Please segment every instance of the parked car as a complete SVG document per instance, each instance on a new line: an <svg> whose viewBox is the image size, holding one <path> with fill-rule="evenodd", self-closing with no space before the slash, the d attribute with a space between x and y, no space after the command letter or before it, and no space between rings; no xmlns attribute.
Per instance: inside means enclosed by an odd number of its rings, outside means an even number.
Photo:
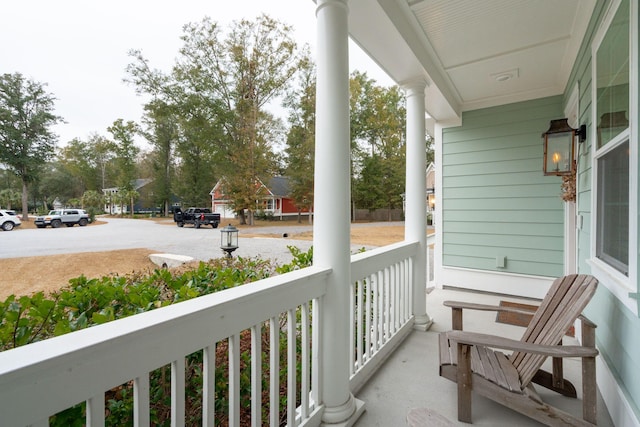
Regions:
<svg viewBox="0 0 640 427"><path fill-rule="evenodd" d="M21 221L14 211L4 210L0 210L0 228L5 231L10 231L17 227L21 225Z"/></svg>
<svg viewBox="0 0 640 427"><path fill-rule="evenodd" d="M81 209L59 209L50 211L46 216L37 216L34 222L37 228L44 228L49 225L53 228L57 228L64 224L68 227L73 227L76 223L80 226L86 226L89 222L89 216L85 210Z"/></svg>
<svg viewBox="0 0 640 427"><path fill-rule="evenodd" d="M178 227L182 227L186 224L194 224L195 228L200 228L201 225L211 225L214 229L218 227L222 216L218 213L212 213L210 208L191 207L183 211L178 206L174 211L173 217Z"/></svg>

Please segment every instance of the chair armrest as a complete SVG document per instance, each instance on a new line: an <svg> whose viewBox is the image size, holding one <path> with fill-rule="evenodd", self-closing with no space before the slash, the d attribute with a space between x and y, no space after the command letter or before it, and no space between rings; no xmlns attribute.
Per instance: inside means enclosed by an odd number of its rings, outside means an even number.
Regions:
<svg viewBox="0 0 640 427"><path fill-rule="evenodd" d="M482 346L528 353L560 358L569 357L594 357L599 354L598 350L592 347L555 345L551 346L529 343L492 335L455 330L447 332L448 339L452 341L464 344Z"/></svg>
<svg viewBox="0 0 640 427"><path fill-rule="evenodd" d="M453 309L468 309L482 311L488 311L505 312L519 314L526 314L530 315L535 313L535 309L520 308L504 306L500 306L480 304L466 302L456 301L444 301L442 305L449 307Z"/></svg>
<svg viewBox="0 0 640 427"><path fill-rule="evenodd" d="M578 318L579 319L580 319L583 325L593 328L596 328L597 326L596 324L589 319L583 314L580 314Z"/></svg>

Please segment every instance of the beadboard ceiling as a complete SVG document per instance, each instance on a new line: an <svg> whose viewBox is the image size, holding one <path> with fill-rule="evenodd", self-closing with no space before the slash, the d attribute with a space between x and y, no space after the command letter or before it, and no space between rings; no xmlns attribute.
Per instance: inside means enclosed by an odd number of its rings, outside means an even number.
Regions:
<svg viewBox="0 0 640 427"><path fill-rule="evenodd" d="M595 0L349 0L351 37L397 82L402 83L417 77L425 77L429 84L426 95L427 108L431 116L442 121L459 119L461 111L487 107L563 93L595 5Z"/></svg>

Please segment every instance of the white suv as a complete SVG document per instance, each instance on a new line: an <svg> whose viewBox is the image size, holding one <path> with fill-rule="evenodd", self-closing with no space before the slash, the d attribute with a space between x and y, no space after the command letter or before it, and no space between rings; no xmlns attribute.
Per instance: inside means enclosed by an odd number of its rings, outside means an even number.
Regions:
<svg viewBox="0 0 640 427"><path fill-rule="evenodd" d="M0 210L0 228L5 231L10 231L17 227L21 225L21 221L14 211Z"/></svg>
<svg viewBox="0 0 640 427"><path fill-rule="evenodd" d="M48 224L53 228L57 228L64 224L68 227L72 227L76 224L82 226L86 226L89 222L89 215L83 209L59 209L50 211L46 216L37 216L34 223L38 228L45 228Z"/></svg>

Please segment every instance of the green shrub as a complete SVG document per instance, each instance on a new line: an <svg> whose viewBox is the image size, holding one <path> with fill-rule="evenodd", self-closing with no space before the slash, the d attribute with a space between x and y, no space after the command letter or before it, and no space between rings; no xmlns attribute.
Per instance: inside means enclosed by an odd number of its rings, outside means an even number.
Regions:
<svg viewBox="0 0 640 427"><path fill-rule="evenodd" d="M277 273L282 274L296 270L312 266L313 256L313 247L310 247L308 251L306 252L301 251L300 249L294 246L289 245L288 248L293 257L292 261L288 264L276 267Z"/></svg>
<svg viewBox="0 0 640 427"><path fill-rule="evenodd" d="M274 221L275 219L274 215L272 211L257 210L254 214L254 218L256 219L268 221Z"/></svg>
<svg viewBox="0 0 640 427"><path fill-rule="evenodd" d="M0 304L0 351L9 349L147 311L175 303L266 278L272 275L311 266L312 249L304 253L290 245L289 249L294 258L290 264L277 267L269 261L238 257L229 262L223 258L199 263L194 269L174 274L170 270L158 269L149 274L136 274L89 279L83 276L70 280L69 285L47 297L41 292L28 296L10 296ZM186 425L202 425L202 350L186 357ZM150 372L151 423L159 426L170 425L170 398L171 370L169 365ZM106 426L133 426L133 383L129 382L105 393ZM225 339L216 345L216 425L226 425L228 418L228 345ZM244 420L250 415L250 330L240 332L241 364L241 404ZM50 426L83 426L86 408L82 403L50 417ZM263 355L263 413L267 416L269 407L268 396L269 358ZM280 384L286 384L286 357L287 337L280 326L280 353L281 359ZM269 326L265 323L262 328L262 349L266 355L269 350ZM281 387L281 416L286 414L286 388ZM300 377L300 362L296 373Z"/></svg>

